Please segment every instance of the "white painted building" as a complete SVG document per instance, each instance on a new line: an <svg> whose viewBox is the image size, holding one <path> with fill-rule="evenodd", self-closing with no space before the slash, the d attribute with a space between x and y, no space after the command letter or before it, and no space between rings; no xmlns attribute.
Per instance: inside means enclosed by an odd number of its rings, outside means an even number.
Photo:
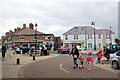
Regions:
<svg viewBox="0 0 120 80"><path fill-rule="evenodd" d="M87 49L93 49L94 47L94 28L90 26L76 26L74 27L63 34L63 45L65 46L69 46L71 48L73 47L71 46L75 44L82 47L83 48L87 47ZM99 49L102 47L102 39L103 37L102 36L104 31L105 33L106 40L106 44L107 46L110 42L110 30L104 29L95 29L95 38L96 48ZM111 31L111 40L113 44L114 42L114 32Z"/></svg>

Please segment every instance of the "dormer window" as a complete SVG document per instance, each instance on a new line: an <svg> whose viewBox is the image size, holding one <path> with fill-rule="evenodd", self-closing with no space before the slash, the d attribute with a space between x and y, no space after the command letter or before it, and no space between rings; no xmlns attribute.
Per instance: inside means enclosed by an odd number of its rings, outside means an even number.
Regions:
<svg viewBox="0 0 120 80"><path fill-rule="evenodd" d="M38 37L33 37L33 41L34 40L38 39Z"/></svg>
<svg viewBox="0 0 120 80"><path fill-rule="evenodd" d="M24 37L19 37L19 40L24 40Z"/></svg>
<svg viewBox="0 0 120 80"><path fill-rule="evenodd" d="M75 27L74 30L75 32L78 31L78 27Z"/></svg>

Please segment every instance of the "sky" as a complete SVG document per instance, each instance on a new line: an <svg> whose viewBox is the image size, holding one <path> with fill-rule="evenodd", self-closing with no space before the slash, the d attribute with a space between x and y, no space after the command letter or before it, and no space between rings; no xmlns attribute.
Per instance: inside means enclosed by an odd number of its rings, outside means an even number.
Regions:
<svg viewBox="0 0 120 80"><path fill-rule="evenodd" d="M38 30L42 32L50 34L54 34L56 36L61 36L62 38L63 33L64 33L70 29L75 26L79 26L86 25L91 26L92 21L96 22L95 23L95 27L98 29L108 29L111 27L112 27L112 31L115 32L115 36L113 37L118 37L118 1L116 0L2 0L0 3L0 37L10 30L14 30L14 28L19 27L23 28L22 27L24 23L28 26L29 26L29 23L33 23L33 24L37 23L38 25Z"/></svg>

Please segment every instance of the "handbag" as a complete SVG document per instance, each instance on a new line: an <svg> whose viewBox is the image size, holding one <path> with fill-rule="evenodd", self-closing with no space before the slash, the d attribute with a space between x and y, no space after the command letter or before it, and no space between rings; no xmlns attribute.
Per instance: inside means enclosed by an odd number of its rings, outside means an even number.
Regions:
<svg viewBox="0 0 120 80"><path fill-rule="evenodd" d="M74 55L74 58L77 58L77 55Z"/></svg>

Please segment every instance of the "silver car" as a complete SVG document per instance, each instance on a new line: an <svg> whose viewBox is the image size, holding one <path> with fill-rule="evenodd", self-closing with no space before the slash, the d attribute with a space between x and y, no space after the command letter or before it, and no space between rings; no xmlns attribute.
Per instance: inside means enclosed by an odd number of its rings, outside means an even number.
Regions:
<svg viewBox="0 0 120 80"><path fill-rule="evenodd" d="M120 67L120 51L117 52L113 54L110 54L110 61L113 68L116 69Z"/></svg>

